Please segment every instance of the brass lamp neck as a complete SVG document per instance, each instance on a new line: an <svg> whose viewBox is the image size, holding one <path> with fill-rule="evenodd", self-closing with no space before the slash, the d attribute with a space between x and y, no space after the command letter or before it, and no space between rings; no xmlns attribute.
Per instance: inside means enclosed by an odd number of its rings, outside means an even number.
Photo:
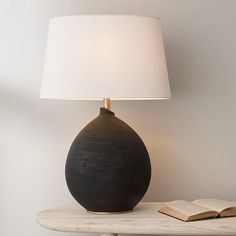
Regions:
<svg viewBox="0 0 236 236"><path fill-rule="evenodd" d="M110 98L103 98L103 107L111 111L111 102Z"/></svg>

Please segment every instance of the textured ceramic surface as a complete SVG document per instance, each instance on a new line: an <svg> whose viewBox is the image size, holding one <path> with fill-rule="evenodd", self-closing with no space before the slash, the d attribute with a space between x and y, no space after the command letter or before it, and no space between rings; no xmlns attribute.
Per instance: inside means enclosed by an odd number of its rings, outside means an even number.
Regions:
<svg viewBox="0 0 236 236"><path fill-rule="evenodd" d="M100 115L88 124L78 135L73 142L68 154L65 168L67 185L73 197L84 207L89 211L102 212L128 211L133 209L143 197L149 185L151 174L151 166L149 156L146 148L143 142L136 132L124 122L115 116L114 113L104 108L101 108Z"/></svg>

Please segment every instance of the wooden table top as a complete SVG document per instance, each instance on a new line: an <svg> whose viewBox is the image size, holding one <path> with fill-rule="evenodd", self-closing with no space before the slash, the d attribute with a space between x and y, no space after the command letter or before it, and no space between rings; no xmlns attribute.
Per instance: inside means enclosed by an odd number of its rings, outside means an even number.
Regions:
<svg viewBox="0 0 236 236"><path fill-rule="evenodd" d="M161 203L155 202L143 202L136 207L133 212L122 214L118 214L100 215L88 213L85 209L78 205L78 207L70 207L66 208L50 209L39 212L37 216L37 220L40 225L48 229L52 230L68 232L106 233L140 234L172 235L236 235L236 217L220 218L203 220L192 222L183 222L177 219L158 213Z"/></svg>

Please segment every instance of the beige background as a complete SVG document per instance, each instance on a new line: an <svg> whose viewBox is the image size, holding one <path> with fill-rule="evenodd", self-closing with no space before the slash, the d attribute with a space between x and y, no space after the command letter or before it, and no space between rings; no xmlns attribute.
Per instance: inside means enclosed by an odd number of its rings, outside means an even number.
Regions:
<svg viewBox="0 0 236 236"><path fill-rule="evenodd" d="M1 143L0 170L0 236L27 235L25 236L54 235L58 234L40 228L35 222L34 216L40 209L59 205L76 204L68 192L64 179L64 164L68 149L79 130L98 114L100 102L91 102L39 101L39 96L48 23L49 17L76 14L104 14L109 13L136 14L161 17L171 87L173 99L169 101L113 102L113 109L117 115L133 127L140 135L148 147L151 158L153 171L151 184L144 201L157 201L177 199L193 199L203 197L215 197L236 200L235 172L236 160L236 110L235 106L236 96L236 0L99 0L0 0L0 139Z"/></svg>

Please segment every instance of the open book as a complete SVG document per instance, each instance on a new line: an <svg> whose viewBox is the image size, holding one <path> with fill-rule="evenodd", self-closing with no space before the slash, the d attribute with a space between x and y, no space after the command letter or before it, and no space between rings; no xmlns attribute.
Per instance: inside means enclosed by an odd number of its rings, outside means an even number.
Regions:
<svg viewBox="0 0 236 236"><path fill-rule="evenodd" d="M192 202L187 201L183 200L171 201L172 202L163 203L163 204L159 211L160 212L179 219L185 221L191 221L209 218L220 217L232 216L236 216L236 202L232 202L216 199L199 199Z"/></svg>

